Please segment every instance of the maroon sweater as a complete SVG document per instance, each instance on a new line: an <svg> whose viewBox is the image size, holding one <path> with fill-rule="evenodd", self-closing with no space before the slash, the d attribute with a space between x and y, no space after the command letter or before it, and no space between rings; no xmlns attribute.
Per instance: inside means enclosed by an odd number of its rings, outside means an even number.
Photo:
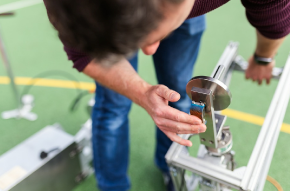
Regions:
<svg viewBox="0 0 290 191"><path fill-rule="evenodd" d="M250 23L263 35L271 39L277 39L285 36L290 33L290 0L241 0L243 5L246 9L246 15ZM228 2L230 0L196 0L193 8L188 18L195 17L204 14L213 10ZM74 65L72 66L81 72L88 64L92 59L87 56L86 54L64 45L64 49L68 55L68 59L73 61Z"/></svg>

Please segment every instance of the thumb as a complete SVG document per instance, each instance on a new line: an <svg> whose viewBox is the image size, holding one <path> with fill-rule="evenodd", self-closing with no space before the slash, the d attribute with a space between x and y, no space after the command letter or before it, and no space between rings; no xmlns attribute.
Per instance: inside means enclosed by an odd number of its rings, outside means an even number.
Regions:
<svg viewBox="0 0 290 191"><path fill-rule="evenodd" d="M157 90L157 94L167 100L171 102L175 102L179 100L180 98L180 94L175 91L171 90L167 87L163 85L161 85Z"/></svg>

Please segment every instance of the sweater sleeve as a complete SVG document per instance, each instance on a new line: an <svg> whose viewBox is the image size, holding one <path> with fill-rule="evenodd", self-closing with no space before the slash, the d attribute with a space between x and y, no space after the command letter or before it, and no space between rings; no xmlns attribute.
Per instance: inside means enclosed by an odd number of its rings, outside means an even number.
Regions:
<svg viewBox="0 0 290 191"><path fill-rule="evenodd" d="M188 17L189 18L196 17L202 15L211 11L223 5L229 1L230 0L196 0L192 9Z"/></svg>
<svg viewBox="0 0 290 191"><path fill-rule="evenodd" d="M75 68L80 72L82 72L85 67L91 62L92 58L91 58L86 54L78 50L73 49L68 47L69 46L64 45L64 49L67 55L69 60L71 60L73 63L73 68Z"/></svg>
<svg viewBox="0 0 290 191"><path fill-rule="evenodd" d="M290 33L290 0L241 0L246 9L246 14L247 18L251 24L253 26L264 36L271 39L276 39L281 38L285 36Z"/></svg>

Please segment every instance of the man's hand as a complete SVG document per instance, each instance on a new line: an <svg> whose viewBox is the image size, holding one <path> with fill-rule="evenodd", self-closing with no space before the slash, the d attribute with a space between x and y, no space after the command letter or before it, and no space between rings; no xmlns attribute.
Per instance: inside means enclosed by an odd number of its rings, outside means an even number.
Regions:
<svg viewBox="0 0 290 191"><path fill-rule="evenodd" d="M257 81L260 86L265 78L267 84L269 84L272 76L272 71L275 65L275 61L272 62L267 65L260 65L257 63L255 61L253 57L252 55L248 61L249 64L245 74L246 79L252 79L253 81Z"/></svg>
<svg viewBox="0 0 290 191"><path fill-rule="evenodd" d="M129 62L125 59L110 67L108 67L93 61L87 65L83 72L105 86L121 94L126 96L133 101L145 109L150 115L159 128L173 141L186 146L191 146L192 144L189 140L185 140L180 138L176 133L185 134L201 133L205 131L206 127L199 118L190 115L168 106L168 102L175 102L180 99L180 95L176 92L169 89L163 85L159 85L153 86L149 84L142 79L140 77L129 63Z"/></svg>
<svg viewBox="0 0 290 191"><path fill-rule="evenodd" d="M183 139L176 134L193 134L205 132L206 126L202 123L200 119L196 117L180 111L172 107L168 106L168 102L175 102L180 99L180 95L176 92L163 85L157 85L149 87L144 96L143 104L141 104L146 110L152 118L160 130L166 134L171 140L185 146L192 146L191 141Z"/></svg>
<svg viewBox="0 0 290 191"><path fill-rule="evenodd" d="M272 69L273 69L275 65L275 61L272 62L265 66L264 65L260 65L256 63L253 57L252 55L249 60L249 64L247 69L246 72L246 79L252 79L253 81L257 81L260 85L264 79L266 80L267 84L269 84L272 76ZM264 36L258 31L256 31L257 37L257 43L256 48L254 52L261 57L268 58L274 58L278 49L282 43L284 41L285 37L283 37L279 39L270 39Z"/></svg>

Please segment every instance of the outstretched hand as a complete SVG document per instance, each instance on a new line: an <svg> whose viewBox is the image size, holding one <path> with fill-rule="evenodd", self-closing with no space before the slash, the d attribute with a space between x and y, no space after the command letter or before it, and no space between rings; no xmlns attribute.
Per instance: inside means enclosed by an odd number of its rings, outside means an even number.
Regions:
<svg viewBox="0 0 290 191"><path fill-rule="evenodd" d="M195 134L205 132L206 127L199 118L178 110L169 106L167 102L177 102L180 98L180 94L174 91L163 85L156 85L150 87L145 94L145 99L142 104L143 106L152 118L159 129L171 140L185 146L192 146L191 141L183 139L176 134Z"/></svg>
<svg viewBox="0 0 290 191"><path fill-rule="evenodd" d="M253 56L249 58L249 64L245 74L246 79L252 79L253 81L257 81L259 85L261 85L264 79L265 81L266 79L266 83L269 84L272 76L272 71L275 65L275 61L272 62L267 65L260 65L257 63L255 61L253 57Z"/></svg>

